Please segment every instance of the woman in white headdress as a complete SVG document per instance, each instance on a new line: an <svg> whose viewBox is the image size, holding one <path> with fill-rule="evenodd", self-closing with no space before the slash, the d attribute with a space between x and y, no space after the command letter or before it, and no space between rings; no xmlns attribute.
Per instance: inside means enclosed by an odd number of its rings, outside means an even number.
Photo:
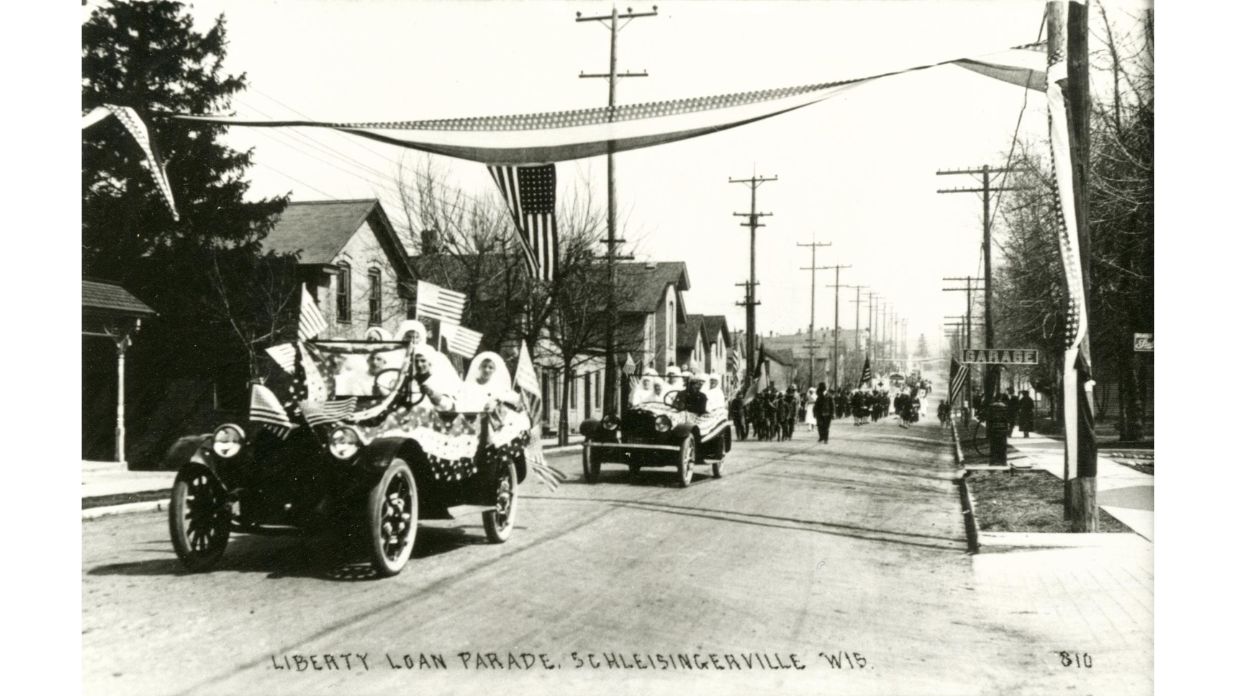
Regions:
<svg viewBox="0 0 1236 696"><path fill-rule="evenodd" d="M657 377L655 372L649 370L644 372L639 383L635 388L631 390L629 401L631 406L638 406L644 403L655 400L655 395L653 391L653 385Z"/></svg>
<svg viewBox="0 0 1236 696"><path fill-rule="evenodd" d="M399 326L395 334L395 341L408 342L416 349L425 348L433 372L442 378L453 377L455 383L460 383L458 374L448 358L440 352L426 343L427 331L423 323L418 320L405 320Z"/></svg>
<svg viewBox="0 0 1236 696"><path fill-rule="evenodd" d="M707 399L707 407L710 411L713 410L726 407L727 405L725 394L721 387L721 378L719 374L711 372L708 376L708 386L705 392Z"/></svg>
<svg viewBox="0 0 1236 696"><path fill-rule="evenodd" d="M457 401L458 409L465 412L495 410L502 406L519 410L521 406L520 398L512 389L509 371L503 360L497 353L488 351L477 354L472 360L466 379L461 387Z"/></svg>
<svg viewBox="0 0 1236 696"><path fill-rule="evenodd" d="M806 393L805 412L805 416L804 423L810 428L816 428L816 421L814 413L814 405L819 395L818 394L816 388L813 386L808 388Z"/></svg>

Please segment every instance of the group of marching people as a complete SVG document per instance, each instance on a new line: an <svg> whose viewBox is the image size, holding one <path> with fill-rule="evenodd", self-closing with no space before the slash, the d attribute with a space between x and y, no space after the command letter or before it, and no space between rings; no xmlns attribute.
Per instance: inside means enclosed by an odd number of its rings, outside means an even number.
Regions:
<svg viewBox="0 0 1236 696"><path fill-rule="evenodd" d="M774 440L779 441L792 439L793 433L797 424L802 421L800 414L807 401L804 395L800 395L792 384L784 393L777 390L770 384L765 390L757 394L751 402L744 405L740 396L736 396L730 407L730 418L735 424L739 438L743 440L752 435L762 441Z"/></svg>

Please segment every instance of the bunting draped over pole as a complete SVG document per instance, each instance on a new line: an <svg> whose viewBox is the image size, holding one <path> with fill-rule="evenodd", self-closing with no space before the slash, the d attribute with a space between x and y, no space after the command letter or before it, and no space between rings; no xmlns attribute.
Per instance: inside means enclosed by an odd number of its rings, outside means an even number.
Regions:
<svg viewBox="0 0 1236 696"><path fill-rule="evenodd" d="M154 142L145 123L133 108L109 104L105 104L94 109L84 116L82 127L83 131L112 116L119 120L141 148L146 157L146 166L174 220L178 221L179 217L166 173Z"/></svg>

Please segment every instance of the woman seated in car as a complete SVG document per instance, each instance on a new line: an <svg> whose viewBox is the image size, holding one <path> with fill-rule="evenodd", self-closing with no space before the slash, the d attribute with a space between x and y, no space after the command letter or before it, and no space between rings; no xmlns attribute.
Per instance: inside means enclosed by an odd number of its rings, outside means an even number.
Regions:
<svg viewBox="0 0 1236 696"><path fill-rule="evenodd" d="M456 400L459 410L464 412L499 411L507 407L522 411L522 402L518 394L511 389L511 379L507 366L497 353L487 351L478 354L472 361L466 378L460 389Z"/></svg>

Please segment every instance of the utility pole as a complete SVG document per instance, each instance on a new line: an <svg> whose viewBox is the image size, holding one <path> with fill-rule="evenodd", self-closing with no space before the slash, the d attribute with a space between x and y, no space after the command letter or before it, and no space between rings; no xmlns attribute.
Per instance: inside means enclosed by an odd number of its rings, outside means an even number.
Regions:
<svg viewBox="0 0 1236 696"><path fill-rule="evenodd" d="M613 141L609 142L607 154L607 172L608 184L607 207L607 261L608 283L605 340L606 344L605 381L604 390L605 412L618 413L620 409L619 398L617 358L615 346L617 315L616 291L617 279L616 259L619 240L616 236L616 185ZM626 13L620 15L616 7L609 14L585 17L580 12L576 12L576 22L599 22L608 27L610 34L610 59L608 72L587 74L581 71L579 77L583 79L603 78L608 80L608 105L607 120L613 123L616 111L616 87L618 79L630 77L648 77L647 71L617 73L617 35L624 25L637 18L657 16L656 5L651 12L635 13L629 7ZM619 20L626 20L620 27Z"/></svg>
<svg viewBox="0 0 1236 696"><path fill-rule="evenodd" d="M936 193L981 193L983 206L983 231L982 238L985 300L984 309L984 348L994 348L993 292L991 254L991 194L995 192L1025 189L1025 186L993 184L992 176L1027 171L1023 168L994 168L987 165L963 169L938 170L936 175L980 175L981 187L942 189L938 189ZM998 368L991 365L984 365L984 397L985 403L991 400Z"/></svg>
<svg viewBox="0 0 1236 696"><path fill-rule="evenodd" d="M861 365L856 362L862 352L860 316L863 302L861 298L861 290L865 289L869 286L856 285L850 286L856 291L855 299L850 301L855 304L855 376L856 381L861 378Z"/></svg>
<svg viewBox="0 0 1236 696"><path fill-rule="evenodd" d="M1053 89L1062 88L1066 107L1073 194L1073 200L1059 200L1061 206L1072 205L1075 213L1078 261L1083 309L1090 316L1090 271L1089 179L1090 136L1088 119L1090 111L1088 46L1088 7L1085 3L1052 1L1047 3L1049 98ZM1066 375L1066 414L1071 399L1075 405L1076 472L1069 472L1068 430L1073 429L1066 425L1065 508L1072 532L1095 532L1099 526L1096 489L1097 453L1087 374L1082 373L1069 359L1064 366L1065 371L1075 371ZM1088 331L1080 335L1076 353L1087 360L1093 360ZM1059 61L1052 58L1063 55L1066 65L1065 83L1059 86ZM1071 357L1075 352L1070 345L1065 354ZM1095 367L1092 362L1086 367L1092 375Z"/></svg>
<svg viewBox="0 0 1236 696"><path fill-rule="evenodd" d="M749 222L739 224L749 228L750 234L750 274L747 286L748 290L744 304L746 308L747 347L748 360L754 360L756 348L756 307L758 303L755 298L756 274L756 232L757 228L766 226L758 222L760 217L772 216L772 213L756 212L756 189L764 183L777 180L777 176L763 177L754 175L748 179L738 179L730 178L728 183L742 183L748 185L751 193L749 213L733 213L734 216L747 217ZM748 374L748 382L752 376Z"/></svg>
<svg viewBox="0 0 1236 696"><path fill-rule="evenodd" d="M800 270L809 270L811 274L811 290L809 336L807 347L809 352L809 373L808 386L815 386L814 376L815 354L816 345L815 338L815 310L816 288L815 281L816 275L815 271L820 269L816 267L816 248L821 247L830 247L831 243L819 243L814 241L808 244L798 243L798 247L811 247L811 263L809 268L800 268Z"/></svg>
<svg viewBox="0 0 1236 696"><path fill-rule="evenodd" d="M834 335L832 356L831 375L831 389L836 390L838 387L837 378L839 323L839 293L842 286L839 282L839 272L844 268L849 268L852 266L846 265L823 266L824 269L831 268L835 271L835 281L832 286L834 289L834 316L833 331Z"/></svg>
<svg viewBox="0 0 1236 696"><path fill-rule="evenodd" d="M964 348L968 350L973 347L972 336L972 317L973 293L980 287L985 285L981 280L972 276L946 277L942 279L946 282L965 282L965 288L953 287L942 288L946 292L966 292L966 312L964 318ZM971 375L967 372L967 400L973 395ZM986 399L990 400L990 394L985 394ZM986 340L987 347L992 347ZM986 336L991 336L988 331Z"/></svg>

